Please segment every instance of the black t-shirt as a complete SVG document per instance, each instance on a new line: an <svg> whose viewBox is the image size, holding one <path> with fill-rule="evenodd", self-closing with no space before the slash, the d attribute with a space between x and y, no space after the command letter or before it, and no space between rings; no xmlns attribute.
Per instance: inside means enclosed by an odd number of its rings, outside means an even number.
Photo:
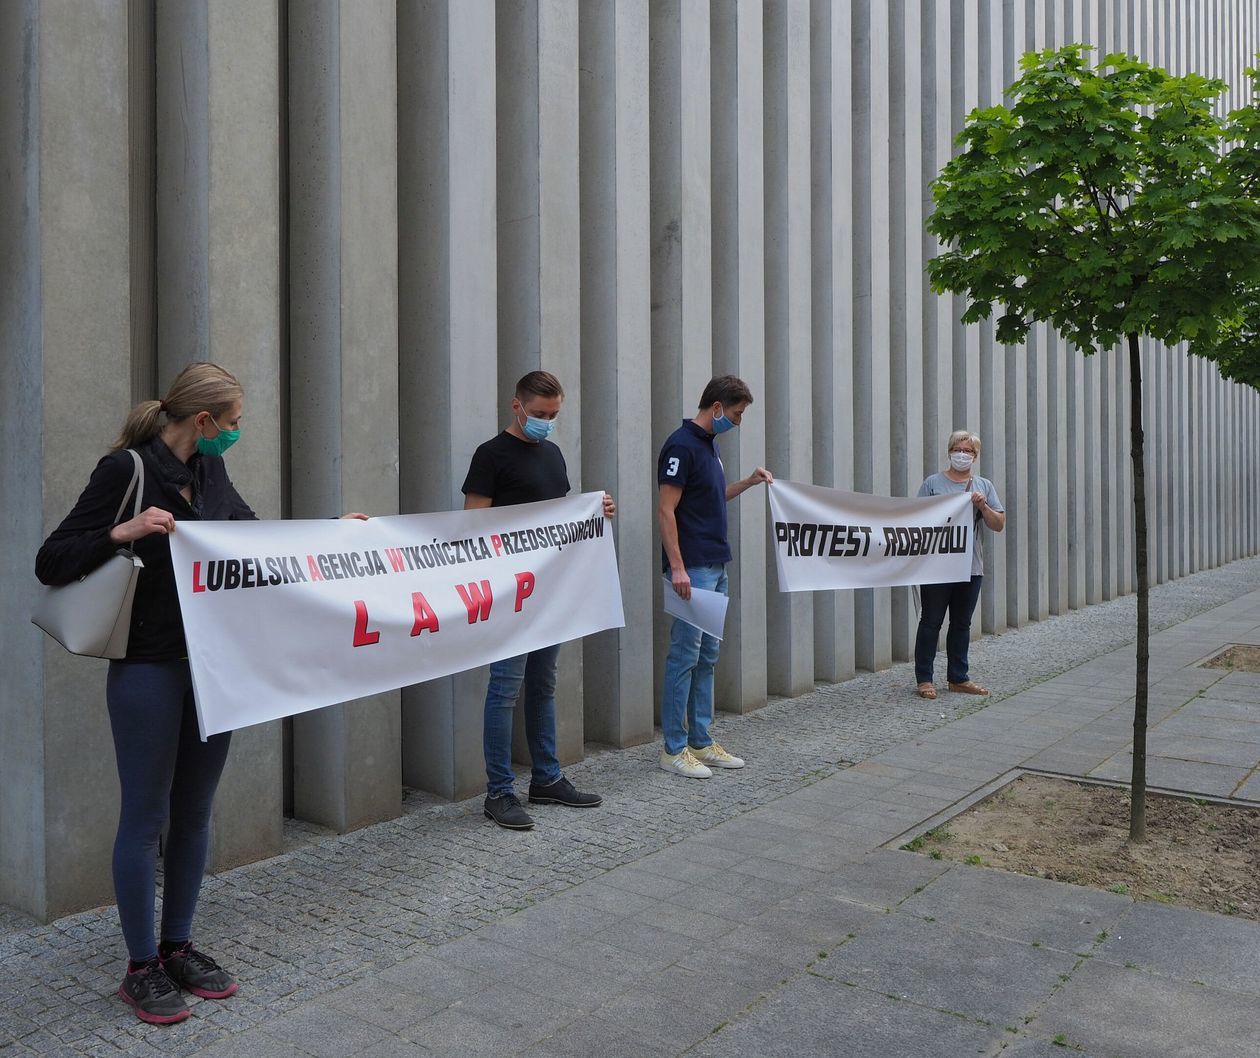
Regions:
<svg viewBox="0 0 1260 1058"><path fill-rule="evenodd" d="M506 430L476 448L462 489L463 493L489 497L495 507L562 498L567 495L570 489L565 461L560 449L549 440L534 442L520 440Z"/></svg>

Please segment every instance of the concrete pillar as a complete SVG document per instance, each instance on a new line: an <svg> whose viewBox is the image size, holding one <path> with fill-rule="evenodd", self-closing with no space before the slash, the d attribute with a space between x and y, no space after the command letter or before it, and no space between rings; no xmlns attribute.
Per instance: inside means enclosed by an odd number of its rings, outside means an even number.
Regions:
<svg viewBox="0 0 1260 1058"><path fill-rule="evenodd" d="M48 5L24 1L0 5L0 64L8 83L0 102L0 285L5 292L0 310L0 426L5 442L0 460L0 485L10 517L6 546L0 550L1 657L0 662L0 900L44 920L113 900L109 864L117 817L117 782L104 697L106 662L73 657L27 621L36 593L33 558L44 538L69 511L132 404L129 240L128 23L126 6L105 3Z"/></svg>
<svg viewBox="0 0 1260 1058"><path fill-rule="evenodd" d="M852 201L852 27L849 13L826 0L814 0L811 11L812 144L811 175L813 190L813 367L814 481L847 491L853 488L852 433L853 324ZM852 591L814 593L814 663L816 679L839 682L854 674L854 608Z"/></svg>
<svg viewBox="0 0 1260 1058"><path fill-rule="evenodd" d="M952 347L958 301L953 296L925 295L924 343L924 414L923 463L924 476L942 468L946 464L945 444L954 427ZM924 70L923 117L925 125L924 194L930 196L928 186L952 156L954 135L952 38L953 22L950 5L927 3L923 9ZM925 256L935 255L941 247L925 232Z"/></svg>
<svg viewBox="0 0 1260 1058"><path fill-rule="evenodd" d="M565 386L566 398L556 438L565 455L575 492L581 487L583 388L581 384L578 129L578 8L576 0L499 0L496 6L499 392L506 398L522 374L540 368L553 372ZM560 651L556 694L557 754L563 765L583 756L583 645L577 641L565 644ZM523 707L518 706L514 731L514 753L518 760L529 762Z"/></svg>
<svg viewBox="0 0 1260 1058"><path fill-rule="evenodd" d="M247 441L227 458L235 487L263 519L281 515L282 457L279 242L279 17L276 3L225 0L211 5L161 4L156 8L158 369L161 390L189 360L213 360L234 373L244 385ZM282 841L282 725L275 722L237 731L216 802L211 862L217 870L277 853Z"/></svg>
<svg viewBox="0 0 1260 1058"><path fill-rule="evenodd" d="M601 674L586 697L585 728L587 738L625 747L653 739L652 625L659 592L659 552L653 543L655 487L653 438L642 400L651 371L650 330L648 119L648 12L646 0L590 0L579 5L580 55L581 306L583 479L612 492L622 512L614 522L627 627L585 639L585 670Z"/></svg>
<svg viewBox="0 0 1260 1058"><path fill-rule="evenodd" d="M398 6L399 186L399 392L402 409L425 412L427 429L405 430L400 438L400 499L403 512L446 510L463 506L461 487L474 449L505 424L508 395L498 391L497 362L496 62L495 8L492 0L409 0ZM483 668L409 687L403 690L403 782L453 798L467 797L484 786L482 709L487 677Z"/></svg>
<svg viewBox="0 0 1260 1058"><path fill-rule="evenodd" d="M854 444L854 486L857 491L886 496L889 492L891 467L887 448L876 440L890 436L890 370L888 357L890 316L889 223L889 34L888 9L884 4L863 2L853 5L853 48L854 374L854 438L870 438L872 443ZM855 592L856 664L858 669L879 670L891 664L891 589L862 589Z"/></svg>
<svg viewBox="0 0 1260 1058"><path fill-rule="evenodd" d="M925 205L921 180L922 128L921 12L917 0L895 0L889 6L890 80L890 210L890 401L890 491L893 496L915 495L923 477L923 351L921 339L923 325L924 271L922 237ZM918 618L908 586L891 591L891 657L906 661L912 657Z"/></svg>
<svg viewBox="0 0 1260 1058"><path fill-rule="evenodd" d="M782 0L765 8L764 69L765 246L766 458L775 475L797 481L812 481L812 406L803 397L811 387L811 257L809 9L807 0ZM813 601L810 593L773 593L767 599L768 687L773 694L797 695L813 688ZM760 491L747 494L740 503L761 506L766 502ZM765 551L770 576L774 576L775 562L771 546Z"/></svg>
<svg viewBox="0 0 1260 1058"><path fill-rule="evenodd" d="M712 275L713 372L733 374L747 381L757 401L741 426L723 452L729 477L736 478L769 459L766 442L770 402L766 391L763 94L763 13L758 0L728 0L711 8L713 270ZM728 528L735 561L729 566L730 597L725 638L716 677L718 701L729 711L745 712L763 705L767 694L767 597L778 595L776 574L765 565L766 525L765 498L754 491L728 507Z"/></svg>
<svg viewBox="0 0 1260 1058"><path fill-rule="evenodd" d="M978 430L985 440L979 472L994 482L1004 503L1010 505L1007 468L1014 455L1007 450L1006 425L1006 350L997 342L994 321L990 319L979 324L979 375L980 413ZM1014 535L994 534L982 528L985 538L985 569L979 623L985 633L1001 633L1007 626L1008 546ZM1002 5L982 5L979 21L979 105L983 107L1001 103L1004 86L1003 29ZM1025 506L1010 506L1015 520L1025 517Z"/></svg>
<svg viewBox="0 0 1260 1058"><path fill-rule="evenodd" d="M651 291L651 398L654 456L669 434L696 412L699 397L712 374L712 304L710 8L700 0L649 0L649 84ZM661 686L670 622L656 604L654 686ZM728 438L723 448L729 453L737 446ZM765 403L751 414L764 414Z"/></svg>
<svg viewBox="0 0 1260 1058"><path fill-rule="evenodd" d="M398 368L396 42L394 5L384 0L350 4L335 0L291 5L288 22L289 187L290 491L292 516L302 518L328 517L351 509L383 516L398 513ZM293 813L341 832L398 815L401 811L400 692L392 691L293 718Z"/></svg>

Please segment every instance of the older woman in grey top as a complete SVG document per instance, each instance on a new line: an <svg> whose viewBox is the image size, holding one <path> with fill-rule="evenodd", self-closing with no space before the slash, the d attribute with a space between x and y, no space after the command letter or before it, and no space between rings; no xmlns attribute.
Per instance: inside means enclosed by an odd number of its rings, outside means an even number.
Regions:
<svg viewBox="0 0 1260 1058"><path fill-rule="evenodd" d="M916 639L915 659L917 692L924 699L937 698L933 671L940 629L947 611L950 619L946 638L947 684L951 691L981 695L989 692L970 679L968 660L971 621L980 592L984 570L981 525L994 532L1003 532L1006 520L1004 509L991 481L974 473L974 465L981 452L980 436L965 430L957 430L950 435L947 445L949 463L943 471L929 475L917 493L921 497L967 492L971 495L975 528L971 580L948 584L928 584L920 587L922 609Z"/></svg>

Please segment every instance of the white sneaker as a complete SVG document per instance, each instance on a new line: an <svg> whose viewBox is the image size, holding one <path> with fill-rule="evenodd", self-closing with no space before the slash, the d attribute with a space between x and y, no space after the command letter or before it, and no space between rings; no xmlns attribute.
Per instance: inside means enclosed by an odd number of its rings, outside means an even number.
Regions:
<svg viewBox="0 0 1260 1058"><path fill-rule="evenodd" d="M697 749L692 747L691 752L699 762L712 768L738 769L744 767L745 763L743 759L729 753L715 741L706 747Z"/></svg>
<svg viewBox="0 0 1260 1058"><path fill-rule="evenodd" d="M685 747L678 754L669 754L663 751L660 756L659 765L663 770L686 777L697 778L706 778L712 776L712 771L697 759L689 747Z"/></svg>

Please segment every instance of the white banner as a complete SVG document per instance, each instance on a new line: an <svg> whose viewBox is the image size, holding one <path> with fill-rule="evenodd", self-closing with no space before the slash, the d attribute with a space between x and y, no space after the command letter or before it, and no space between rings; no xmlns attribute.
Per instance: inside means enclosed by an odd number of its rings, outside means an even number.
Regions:
<svg viewBox="0 0 1260 1058"><path fill-rule="evenodd" d="M171 538L171 550L186 635L202 737L439 677L625 624L611 528L602 513L602 493L594 492L559 500L486 509L353 520L229 521L181 522Z"/></svg>
<svg viewBox="0 0 1260 1058"><path fill-rule="evenodd" d="M959 582L970 580L974 526L973 504L968 493L922 498L885 498L776 479L768 488L780 591L800 591Z"/></svg>

